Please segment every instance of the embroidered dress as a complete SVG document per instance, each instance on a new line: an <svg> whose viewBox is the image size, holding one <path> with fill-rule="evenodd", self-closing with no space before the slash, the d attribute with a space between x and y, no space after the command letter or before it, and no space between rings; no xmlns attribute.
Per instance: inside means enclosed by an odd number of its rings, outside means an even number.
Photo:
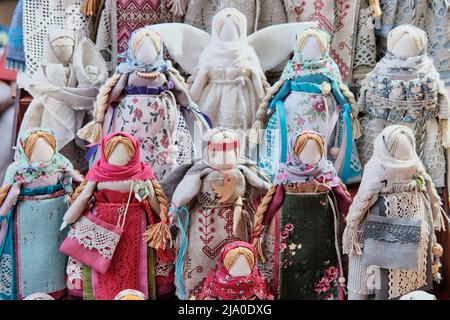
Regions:
<svg viewBox="0 0 450 320"><path fill-rule="evenodd" d="M317 131L325 137L329 156L333 161L337 171L345 183L353 183L359 181L362 168L353 138L357 117L350 104L354 101L353 96L343 84L336 64L327 52L322 58L315 60L307 60L297 51L294 57L288 63L280 81L273 87L281 89L265 97L270 101L269 108L269 118L264 126L266 128L262 142L259 147L259 164L263 171L273 177L278 170L279 163L286 162L288 137L297 132L307 130ZM332 148L337 149L332 155L330 151ZM321 32L322 37L326 37L325 33ZM260 105L260 110L264 109Z"/></svg>
<svg viewBox="0 0 450 320"><path fill-rule="evenodd" d="M56 152L48 163L29 162L23 150L28 136L36 131L45 131L41 129L35 129L21 136L17 148L16 161L9 166L5 179L5 184L11 185L7 196L0 208L0 264L1 268L0 285L0 300L22 299L33 293L40 292L49 294L56 298L64 296L66 292L65 271L67 259L58 249L65 236L65 232L59 232L59 227L62 218L68 207L68 193L72 192L72 184L73 169L69 161Z"/></svg>
<svg viewBox="0 0 450 320"><path fill-rule="evenodd" d="M352 299L365 299L373 295L378 299L396 299L415 290L431 290L433 280L439 280L439 255L434 251L437 246L435 232L441 230L445 223L440 199L430 177L426 172L415 151L414 133L406 126L392 125L383 130L375 141L374 154L366 166L360 188L346 218L347 225L343 237L343 245L344 253L349 255L349 267L348 286ZM409 155L403 150L411 150Z"/></svg>
<svg viewBox="0 0 450 320"><path fill-rule="evenodd" d="M417 145L417 151L422 160L425 167L437 187L442 187L444 183L445 162L444 149L447 145L447 130L443 123L447 121L449 110L449 104L445 88L431 60L423 49L418 55L410 58L404 59L395 56L389 51L373 71L366 76L367 83L362 89L360 98L358 102L360 109L365 115L361 122L363 128L362 135L357 144L362 164L366 164L372 155L374 138L387 126L395 124L401 124L409 127L414 131Z"/></svg>
<svg viewBox="0 0 450 320"><path fill-rule="evenodd" d="M262 214L262 218L257 216L253 233L253 241L259 242L265 259L259 261L259 267L263 276L267 279L272 294L278 299L317 300L344 300L344 289L340 278L344 277L344 272L340 244L340 228L342 217L347 214L351 199L335 172L331 163L322 156L320 162L312 168L303 166L297 156L293 156L289 162L278 172L276 183L262 201L268 208L260 213L260 207L257 215ZM299 135L295 134L291 140L291 152Z"/></svg>

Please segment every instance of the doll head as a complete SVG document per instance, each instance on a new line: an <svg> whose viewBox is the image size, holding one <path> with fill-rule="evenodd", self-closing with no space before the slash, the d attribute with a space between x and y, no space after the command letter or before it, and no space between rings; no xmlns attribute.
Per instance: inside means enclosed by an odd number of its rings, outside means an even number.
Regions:
<svg viewBox="0 0 450 320"><path fill-rule="evenodd" d="M161 53L162 49L162 43L159 35L148 27L144 27L136 31L132 36L129 43L131 51L131 57L139 63L142 64L149 64L154 62L158 57Z"/></svg>
<svg viewBox="0 0 450 320"><path fill-rule="evenodd" d="M34 293L24 298L24 300L56 300L53 297L45 293Z"/></svg>
<svg viewBox="0 0 450 320"><path fill-rule="evenodd" d="M293 146L293 151L300 161L304 164L312 166L316 165L322 158L325 152L324 147L324 143L322 137L316 133L310 132L304 132L298 135Z"/></svg>
<svg viewBox="0 0 450 320"><path fill-rule="evenodd" d="M48 40L47 46L49 46L46 53L47 58L48 62L55 63L60 63L64 65L69 65L72 59L75 50L76 40L76 35L73 31L69 30L60 29L50 30L47 36Z"/></svg>
<svg viewBox="0 0 450 320"><path fill-rule="evenodd" d="M223 258L223 264L225 268L231 276L237 276L237 277L250 275L254 269L256 261L255 260L256 258L254 252L247 247L243 246L238 246L228 251L227 251Z"/></svg>
<svg viewBox="0 0 450 320"><path fill-rule="evenodd" d="M27 159L32 162L47 162L51 160L55 152L56 148L56 140L53 134L47 131L42 131L36 130L31 133L25 140L21 142L23 147L24 154Z"/></svg>
<svg viewBox="0 0 450 320"><path fill-rule="evenodd" d="M247 24L246 18L239 10L232 8L225 8L217 13L214 17L212 27L213 25L213 38L216 38L226 42L236 42L246 36Z"/></svg>
<svg viewBox="0 0 450 320"><path fill-rule="evenodd" d="M388 36L387 45L388 50L394 55L403 58L407 58L419 55L425 54L426 50L427 42L427 36L425 32L418 28L414 26L410 25L401 25L391 30Z"/></svg>
<svg viewBox="0 0 450 320"><path fill-rule="evenodd" d="M304 59L308 59L315 60L320 58L327 54L329 49L329 35L325 32L319 29L315 28L309 28L302 32L297 35L296 40L296 51L300 52Z"/></svg>
<svg viewBox="0 0 450 320"><path fill-rule="evenodd" d="M128 138L124 136L120 135L116 135L107 141L104 148L105 157L110 164L118 166L124 166L128 164L135 154L136 152L135 148L132 141Z"/></svg>
<svg viewBox="0 0 450 320"><path fill-rule="evenodd" d="M145 295L141 292L137 290L129 289L121 291L119 294L117 294L114 299L115 300L146 300L146 299Z"/></svg>
<svg viewBox="0 0 450 320"><path fill-rule="evenodd" d="M382 134L383 145L386 150L393 159L399 160L406 161L414 159L417 157L415 149L415 140L413 132L408 128L404 126L390 126L383 131Z"/></svg>
<svg viewBox="0 0 450 320"><path fill-rule="evenodd" d="M217 129L210 132L211 136L208 140L207 147L207 162L213 167L220 170L228 170L233 168L237 165L239 156L239 142L237 136L231 130L223 129Z"/></svg>

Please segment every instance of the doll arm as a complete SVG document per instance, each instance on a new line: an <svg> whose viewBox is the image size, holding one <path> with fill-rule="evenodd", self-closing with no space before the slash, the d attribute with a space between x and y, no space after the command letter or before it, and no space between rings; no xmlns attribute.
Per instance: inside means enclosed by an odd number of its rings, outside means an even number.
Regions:
<svg viewBox="0 0 450 320"><path fill-rule="evenodd" d="M80 194L72 204L64 215L62 224L60 230L63 230L68 224L72 224L78 220L85 210L96 188L97 184L98 183L89 181L86 185L83 190Z"/></svg>
<svg viewBox="0 0 450 320"><path fill-rule="evenodd" d="M200 100L203 90L207 83L209 79L208 76L208 69L199 69L193 77L193 81L191 86L190 87L190 93L193 100L197 102Z"/></svg>
<svg viewBox="0 0 450 320"><path fill-rule="evenodd" d="M335 195L337 204L336 205L340 213L345 217L348 215L349 209L352 203L352 199L351 199L350 195L346 189L345 185L340 181L339 185L336 185L338 186L332 188L334 195Z"/></svg>
<svg viewBox="0 0 450 320"><path fill-rule="evenodd" d="M21 185L18 183L14 183L11 187L8 192L8 193L0 207L0 216L5 216L8 212L14 205L20 193Z"/></svg>
<svg viewBox="0 0 450 320"><path fill-rule="evenodd" d="M440 137L442 140L442 144L444 148L450 148L450 129L448 123L448 119L450 111L449 108L449 104L448 93L442 80L438 80L438 97L439 113Z"/></svg>
<svg viewBox="0 0 450 320"><path fill-rule="evenodd" d="M122 74L117 82L111 90L108 97L108 102L106 103L110 104L114 102L120 96L124 90L127 84L129 75L128 73L126 74Z"/></svg>
<svg viewBox="0 0 450 320"><path fill-rule="evenodd" d="M151 208L153 212L155 212L158 216L160 212L160 206L159 202L155 196L155 191L152 184L151 180L147 180L146 183L147 186L149 190L149 194L147 198Z"/></svg>

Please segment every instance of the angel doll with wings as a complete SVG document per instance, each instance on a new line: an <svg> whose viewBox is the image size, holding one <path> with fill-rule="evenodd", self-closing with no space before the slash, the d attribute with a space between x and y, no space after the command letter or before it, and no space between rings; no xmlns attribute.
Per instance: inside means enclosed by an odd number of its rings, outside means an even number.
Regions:
<svg viewBox="0 0 450 320"><path fill-rule="evenodd" d="M192 99L198 104L200 110L209 117L214 127L225 127L231 129L250 129L256 118L257 108L269 87L264 72L280 64L292 51L290 44L300 28L306 25L315 25L315 23L302 23L282 24L266 28L247 37L247 19L239 10L232 8L225 8L217 13L213 18L211 35L197 28L182 23L160 24L151 27L159 32L171 55L190 76L188 82Z"/></svg>

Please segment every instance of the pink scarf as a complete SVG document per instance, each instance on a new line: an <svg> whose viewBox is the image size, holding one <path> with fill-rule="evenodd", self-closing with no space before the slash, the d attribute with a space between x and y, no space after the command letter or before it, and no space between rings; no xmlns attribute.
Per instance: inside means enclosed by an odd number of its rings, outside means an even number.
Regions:
<svg viewBox="0 0 450 320"><path fill-rule="evenodd" d="M103 138L101 145L101 156L99 160L97 160L86 176L86 180L98 182L110 182L130 180L137 180L142 181L150 179L155 179L155 176L150 166L144 163L140 159L140 149L138 141L132 136L124 132L117 132L108 135ZM134 156L130 160L126 166L118 166L110 164L107 160L104 152L107 142L115 136L122 136L131 140L133 144L135 152Z"/></svg>
<svg viewBox="0 0 450 320"><path fill-rule="evenodd" d="M273 296L269 292L266 282L259 272L256 260L251 274L247 276L231 276L224 265L224 259L229 251L238 247L244 247L250 249L253 253L255 260L257 255L256 250L253 246L248 243L240 241L235 241L225 246L219 256L216 268L210 271L206 279L203 290L200 295L200 299L208 298L222 300L248 300L256 298L262 300L272 300Z"/></svg>

